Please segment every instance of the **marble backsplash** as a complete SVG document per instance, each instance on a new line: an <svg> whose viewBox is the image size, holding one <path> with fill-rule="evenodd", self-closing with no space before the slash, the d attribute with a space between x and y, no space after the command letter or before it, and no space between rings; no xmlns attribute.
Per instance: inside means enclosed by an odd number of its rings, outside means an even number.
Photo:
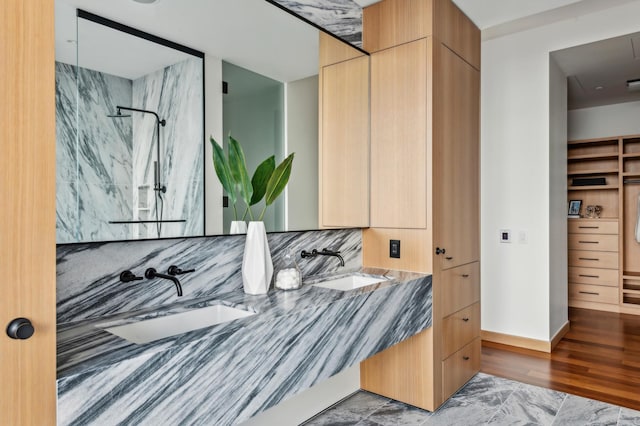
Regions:
<svg viewBox="0 0 640 426"><path fill-rule="evenodd" d="M245 239L244 235L181 238L123 242L64 244L57 246L57 323L65 323L171 304L180 301L215 296L242 288L241 268ZM362 233L360 229L333 230L274 233L267 234L275 271L287 250L294 250L297 254L297 260L304 276L359 269L362 264ZM120 272L130 270L138 276L143 276L146 269L152 267L165 274L170 265L175 265L183 269L195 269L195 272L180 276L184 295L179 299L174 286L170 281L162 279L146 279L125 283L119 280ZM311 250L315 248L341 251L346 266L340 268L338 258L320 257L312 259L300 259L300 250Z"/></svg>

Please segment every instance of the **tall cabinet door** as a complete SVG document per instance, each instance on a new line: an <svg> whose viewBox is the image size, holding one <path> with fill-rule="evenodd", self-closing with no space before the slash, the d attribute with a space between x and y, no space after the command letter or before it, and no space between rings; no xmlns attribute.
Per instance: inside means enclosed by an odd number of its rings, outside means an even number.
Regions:
<svg viewBox="0 0 640 426"><path fill-rule="evenodd" d="M320 226L325 227L369 227L369 58L364 56L323 67L320 74L320 176Z"/></svg>
<svg viewBox="0 0 640 426"><path fill-rule="evenodd" d="M381 228L427 228L428 187L427 182L429 163L427 156L427 133L429 125L429 116L427 111L428 63L430 41L426 38L373 53L371 59L371 153L372 157L371 196L371 226Z"/></svg>
<svg viewBox="0 0 640 426"><path fill-rule="evenodd" d="M480 193L479 122L480 76L478 71L442 44L434 48L436 68L434 74L434 143L434 245L446 251L435 258L443 270L479 260L480 248Z"/></svg>

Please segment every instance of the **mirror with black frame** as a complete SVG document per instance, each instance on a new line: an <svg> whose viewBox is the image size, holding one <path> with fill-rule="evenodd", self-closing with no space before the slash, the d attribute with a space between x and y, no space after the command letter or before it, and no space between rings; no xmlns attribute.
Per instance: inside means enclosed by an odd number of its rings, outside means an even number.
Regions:
<svg viewBox="0 0 640 426"><path fill-rule="evenodd" d="M213 169L209 136L226 146L226 136L232 134L243 146L250 175L261 161L274 154L278 163L289 153L296 152L289 184L284 194L267 209L264 220L268 232L318 229L318 29L263 0L228 0L181 2L159 2L151 7L123 0L105 3L99 0L56 0L57 220L57 243L124 240L228 234L233 214ZM242 214L244 206L238 205L236 210Z"/></svg>

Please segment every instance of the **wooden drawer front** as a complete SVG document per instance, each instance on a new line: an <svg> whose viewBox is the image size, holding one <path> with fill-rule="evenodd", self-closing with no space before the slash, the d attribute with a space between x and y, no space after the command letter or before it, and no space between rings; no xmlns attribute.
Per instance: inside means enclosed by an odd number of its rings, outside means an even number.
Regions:
<svg viewBox="0 0 640 426"><path fill-rule="evenodd" d="M568 234L568 245L569 249L577 250L596 251L603 251L618 252L618 235L590 234Z"/></svg>
<svg viewBox="0 0 640 426"><path fill-rule="evenodd" d="M461 387L478 372L480 368L481 348L481 339L477 338L449 357L442 362L443 374L443 396L445 400L455 393Z"/></svg>
<svg viewBox="0 0 640 426"><path fill-rule="evenodd" d="M615 287L618 287L619 283L619 277L618 270L610 269L583 268L581 267L569 267L569 283L576 283L596 285Z"/></svg>
<svg viewBox="0 0 640 426"><path fill-rule="evenodd" d="M609 287L592 285L571 283L569 285L569 298L575 300L612 304L618 304L619 298L619 289L616 287Z"/></svg>
<svg viewBox="0 0 640 426"><path fill-rule="evenodd" d="M618 252L602 252L579 250L569 250L569 266L585 267L592 268L619 269L619 261Z"/></svg>
<svg viewBox="0 0 640 426"><path fill-rule="evenodd" d="M442 359L446 358L476 338L480 336L480 304L476 303L468 307L451 315L444 319L442 332L443 334L443 352Z"/></svg>
<svg viewBox="0 0 640 426"><path fill-rule="evenodd" d="M480 278L479 269L479 261L469 264L443 271L441 277L442 297L441 301L443 307L442 316L445 317L480 300L480 287L479 282Z"/></svg>
<svg viewBox="0 0 640 426"><path fill-rule="evenodd" d="M568 233L593 234L618 234L618 221L590 220L570 220L568 222Z"/></svg>

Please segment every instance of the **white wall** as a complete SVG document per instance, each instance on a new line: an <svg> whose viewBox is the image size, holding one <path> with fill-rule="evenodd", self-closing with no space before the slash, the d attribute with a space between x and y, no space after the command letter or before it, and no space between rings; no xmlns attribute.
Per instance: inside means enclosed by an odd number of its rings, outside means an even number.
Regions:
<svg viewBox="0 0 640 426"><path fill-rule="evenodd" d="M553 337L555 333L565 325L568 320L568 274L567 265L568 261L567 244L567 181L566 177L567 167L567 78L551 56L549 63L549 169L549 277L549 303L550 309L549 336Z"/></svg>
<svg viewBox="0 0 640 426"><path fill-rule="evenodd" d="M634 2L595 13L483 42L482 47L482 145L481 149L482 187L482 329L547 341L557 330L551 330L551 294L559 293L557 288L552 289L550 257L551 183L550 165L557 163L550 157L559 153L550 150L549 53L555 50L640 31L640 2ZM519 230L527 230L527 243L501 244L498 239L498 231L503 228L513 229L517 238ZM562 265L553 264L554 271Z"/></svg>
<svg viewBox="0 0 640 426"><path fill-rule="evenodd" d="M205 55L205 156L204 160L205 168L205 231L206 235L215 235L222 234L223 224L222 187L215 173L212 160L213 152L209 139L212 135L216 141L221 142L223 133L222 110L223 99L222 94L222 61L210 55Z"/></svg>
<svg viewBox="0 0 640 426"><path fill-rule="evenodd" d="M587 139L603 137L640 134L640 101L573 110L569 111L568 118L568 138L572 140Z"/></svg>
<svg viewBox="0 0 640 426"><path fill-rule="evenodd" d="M286 221L285 225L287 230L304 230L315 229L319 228L318 207L318 107L319 103L318 94L318 75L286 84L286 127L287 131L286 142L286 155L295 152L292 173L286 191Z"/></svg>

